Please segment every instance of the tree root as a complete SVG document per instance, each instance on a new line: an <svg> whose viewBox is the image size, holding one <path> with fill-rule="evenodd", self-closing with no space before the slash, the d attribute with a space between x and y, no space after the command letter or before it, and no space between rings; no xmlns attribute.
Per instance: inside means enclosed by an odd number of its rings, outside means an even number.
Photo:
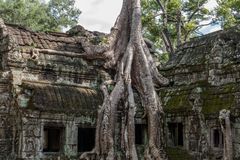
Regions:
<svg viewBox="0 0 240 160"><path fill-rule="evenodd" d="M160 118L163 113L162 107L154 86L155 84L166 85L169 81L158 73L156 66L146 45L141 33L141 11L140 0L123 0L123 4L121 12L109 37L109 46L104 46L104 49L91 49L87 43L83 45L85 51L92 58L95 52L97 57L106 56L111 58L106 59L105 67L110 67L116 71L115 76L114 89L109 93L107 85L113 84L105 81L101 87L104 95L104 100L103 105L99 108L96 129L95 148L90 152L83 153L79 159L90 160L95 158L97 160L112 160L116 159L115 142L115 127L117 110L121 100L125 102L122 113L124 113L122 121L121 134L121 147L124 151L123 159L130 160L138 160L135 143L135 125L134 120L136 109L133 93L133 88L135 88L143 101L143 104L148 122L148 137L149 139L148 146L145 150L145 159L150 160L167 160L162 156L163 148L161 141L161 128L162 126Z"/></svg>

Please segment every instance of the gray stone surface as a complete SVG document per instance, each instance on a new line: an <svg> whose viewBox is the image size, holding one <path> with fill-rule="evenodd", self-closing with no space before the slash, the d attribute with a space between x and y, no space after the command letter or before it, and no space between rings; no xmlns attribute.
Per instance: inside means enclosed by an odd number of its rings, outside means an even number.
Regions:
<svg viewBox="0 0 240 160"><path fill-rule="evenodd" d="M231 128L236 133L232 135L233 142L234 154L234 158L239 158L239 146L238 141L240 134L238 129L239 125L239 102L240 84L239 86L240 66L239 59L240 33L239 26L237 26L225 31L220 31L197 38L195 38L179 47L174 56L170 57L170 59L164 67L160 69L161 73L171 81L170 86L162 87L160 91L160 96L163 102L163 106L167 117L167 123L178 121L180 116L182 118L181 123L185 126L184 135L185 139L184 146L180 147L187 150L198 159L221 159L223 155L223 147L214 147L214 136L213 131L216 129L221 130L219 121L218 119L219 111L223 109L227 109L231 111Z"/></svg>

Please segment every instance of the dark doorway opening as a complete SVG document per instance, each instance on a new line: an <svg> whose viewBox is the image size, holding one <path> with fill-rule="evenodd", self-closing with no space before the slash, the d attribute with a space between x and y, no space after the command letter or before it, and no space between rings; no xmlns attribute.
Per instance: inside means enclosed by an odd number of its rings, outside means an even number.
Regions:
<svg viewBox="0 0 240 160"><path fill-rule="evenodd" d="M183 146L183 127L182 123L178 123L178 145Z"/></svg>
<svg viewBox="0 0 240 160"><path fill-rule="evenodd" d="M44 139L43 152L60 152L62 145L63 128L48 127L44 127Z"/></svg>
<svg viewBox="0 0 240 160"><path fill-rule="evenodd" d="M145 124L135 124L135 144L139 145L143 145L145 140L145 136L146 126Z"/></svg>
<svg viewBox="0 0 240 160"><path fill-rule="evenodd" d="M78 128L78 152L82 152L91 151L93 148L95 144L95 128Z"/></svg>
<svg viewBox="0 0 240 160"><path fill-rule="evenodd" d="M224 147L223 146L223 134L220 129L213 129L213 138L212 136L213 142L213 147L220 148Z"/></svg>
<svg viewBox="0 0 240 160"><path fill-rule="evenodd" d="M183 146L183 124L181 123L168 123L169 137L170 145L175 146Z"/></svg>

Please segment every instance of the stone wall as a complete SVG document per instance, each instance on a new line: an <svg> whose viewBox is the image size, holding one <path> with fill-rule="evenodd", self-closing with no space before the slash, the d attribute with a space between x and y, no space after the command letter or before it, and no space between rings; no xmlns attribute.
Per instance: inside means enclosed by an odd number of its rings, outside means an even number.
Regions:
<svg viewBox="0 0 240 160"><path fill-rule="evenodd" d="M97 89L102 80L110 77L102 67L103 60L96 60L86 59L80 42L81 36L92 36L96 43L102 43L96 38L99 33L86 32L88 35L74 36L62 33L38 33L13 25L5 25L0 19L0 56L1 60L0 75L0 159L54 159L58 158L75 159L79 154L77 147L78 127L94 127L97 107L101 104L101 96ZM179 142L181 148L186 150L198 160L218 159L222 157L223 151L222 146L214 147L213 134L219 134L220 125L218 119L219 111L223 109L229 109L231 113L234 149L234 157L239 158L240 154L239 103L240 86L237 84L240 80L240 71L239 58L240 46L239 39L240 35L238 26L227 31L218 32L194 39L180 46L176 53L161 70L162 74L170 80L170 85L160 88L160 94L166 114L166 123L164 127L168 128L169 123L179 126L182 136L183 142ZM56 153L44 153L44 131L46 127L55 127L60 128L62 138L60 151ZM142 124L146 122L142 118L143 108L138 110L136 122ZM169 137L171 131L168 129L166 135L169 145L173 143ZM136 95L138 102L140 102L140 98ZM142 146L138 146L140 153Z"/></svg>
<svg viewBox="0 0 240 160"><path fill-rule="evenodd" d="M10 45L10 41L8 36L6 33L6 28L3 22L0 19L0 57L2 64L1 62L0 69L0 159L14 159L15 157L14 153L17 149L18 148L14 148L14 144L18 145L18 141L14 141L14 137L17 135L13 133L16 128L16 121L15 116L14 107L12 99L12 95L11 91L12 87L10 83L8 82L11 82L11 76L9 70L6 66L6 62L5 61L6 57L6 53L8 52Z"/></svg>
<svg viewBox="0 0 240 160"><path fill-rule="evenodd" d="M172 56L165 66L161 69L161 73L170 80L170 86L162 87L160 91L160 96L163 102L163 106L168 118L166 122L172 122L181 121L184 126L184 137L186 137L183 148L187 150L198 159L217 159L223 157L223 147L214 147L214 134L218 135L218 130L220 130L219 113L222 109L227 109L231 111L231 116L233 137L234 157L239 158L238 150L239 150L238 140L239 134L238 126L239 108L239 99L240 87L239 83L240 77L239 53L240 39L239 25L228 30L213 33L197 38L193 39L179 47L174 56ZM203 157L207 155L210 157Z"/></svg>
<svg viewBox="0 0 240 160"><path fill-rule="evenodd" d="M84 116L76 117L73 113L72 115L60 114L54 114L35 112L30 111L28 114L24 115L22 126L21 145L20 143L21 156L18 158L31 159L38 159L42 158L45 159L61 157L63 159L75 159L79 155L77 145L78 147L78 127L95 127L95 117L88 117ZM60 140L62 141L61 148L60 152L43 152L44 140L44 127L56 128L57 127L62 128L62 134L63 138Z"/></svg>
<svg viewBox="0 0 240 160"><path fill-rule="evenodd" d="M62 158L69 159L75 158L79 155L77 147L78 145L78 127L94 127L95 125L97 107L101 104L102 98L97 89L101 79L108 74L101 68L101 60L92 60L86 59L83 55L84 51L82 48L77 36L74 37L63 33L53 33L49 34L43 33L38 33L13 25L6 25L0 19L0 56L1 60L0 73L0 159L52 159ZM54 153L43 152L44 146L44 127L57 127L62 128L62 138L61 151Z"/></svg>
<svg viewBox="0 0 240 160"><path fill-rule="evenodd" d="M235 123L233 125L233 132L234 138L233 138L234 154L235 154L234 157L238 157L239 159L240 155L240 120L238 117L235 121Z"/></svg>

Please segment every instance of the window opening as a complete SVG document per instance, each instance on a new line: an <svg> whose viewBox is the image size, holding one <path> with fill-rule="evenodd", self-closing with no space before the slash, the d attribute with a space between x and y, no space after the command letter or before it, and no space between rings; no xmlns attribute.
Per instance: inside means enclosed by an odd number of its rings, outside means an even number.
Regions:
<svg viewBox="0 0 240 160"><path fill-rule="evenodd" d="M45 127L44 130L44 139L43 152L60 152L61 147L62 137L63 129L61 128L57 128Z"/></svg>
<svg viewBox="0 0 240 160"><path fill-rule="evenodd" d="M144 143L145 137L145 133L146 125L142 124L135 124L135 144L139 145L143 145Z"/></svg>
<svg viewBox="0 0 240 160"><path fill-rule="evenodd" d="M213 129L213 138L212 136L213 142L213 147L220 148L224 147L223 146L223 135L220 129Z"/></svg>
<svg viewBox="0 0 240 160"><path fill-rule="evenodd" d="M83 152L90 151L94 148L95 142L95 128L78 128L78 152Z"/></svg>
<svg viewBox="0 0 240 160"><path fill-rule="evenodd" d="M183 124L181 123L168 123L169 137L170 145L175 146L183 146Z"/></svg>

